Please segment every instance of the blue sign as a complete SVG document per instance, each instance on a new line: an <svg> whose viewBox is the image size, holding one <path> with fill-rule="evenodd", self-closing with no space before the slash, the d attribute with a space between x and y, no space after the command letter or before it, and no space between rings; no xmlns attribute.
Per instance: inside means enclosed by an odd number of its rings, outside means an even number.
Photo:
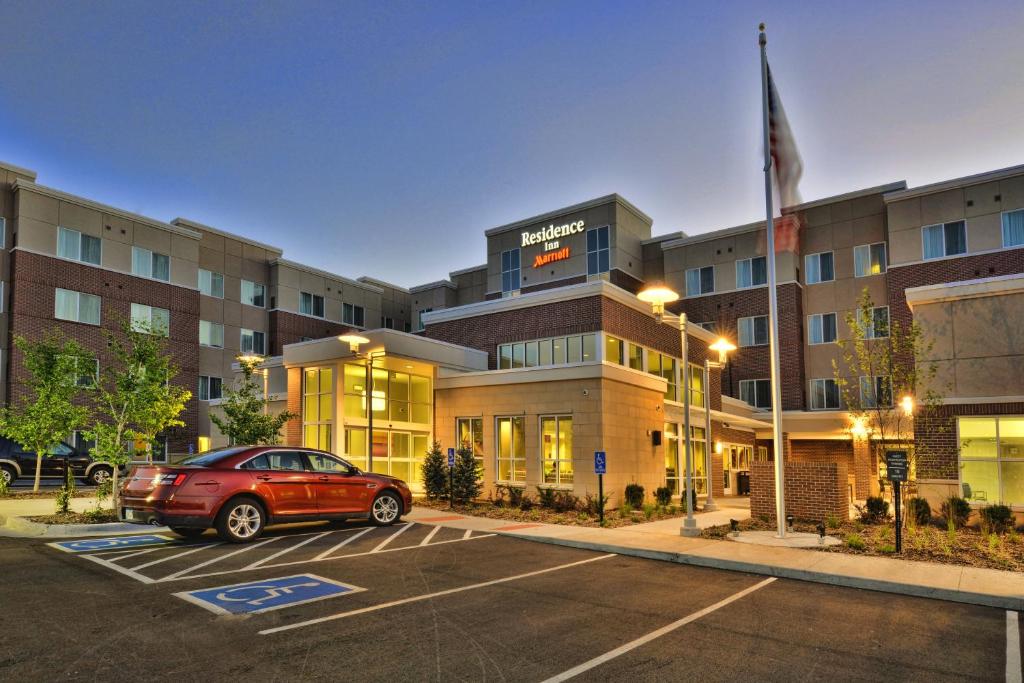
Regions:
<svg viewBox="0 0 1024 683"><path fill-rule="evenodd" d="M448 467L454 467L455 461L455 448L448 448Z"/></svg>
<svg viewBox="0 0 1024 683"><path fill-rule="evenodd" d="M154 534L126 536L86 539L74 541L60 542L49 544L66 552L76 553L109 550L117 550L145 546L168 544L172 542L172 538Z"/></svg>
<svg viewBox="0 0 1024 683"><path fill-rule="evenodd" d="M595 474L606 474L606 452L602 451L595 451L594 456L594 468Z"/></svg>
<svg viewBox="0 0 1024 683"><path fill-rule="evenodd" d="M362 591L365 589L310 574L299 574L291 576L175 593L176 596L217 614L248 614L264 612Z"/></svg>

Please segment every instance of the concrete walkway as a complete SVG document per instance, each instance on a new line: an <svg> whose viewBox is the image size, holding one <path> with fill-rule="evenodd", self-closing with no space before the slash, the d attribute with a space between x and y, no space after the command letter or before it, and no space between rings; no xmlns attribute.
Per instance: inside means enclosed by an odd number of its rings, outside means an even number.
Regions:
<svg viewBox="0 0 1024 683"><path fill-rule="evenodd" d="M1024 574L996 570L782 547L746 544L699 538L686 538L679 535L680 518L613 529L511 521L468 516L418 506L407 518L412 521L458 528L492 532L533 541L604 552L836 585L1016 610L1024 610Z"/></svg>

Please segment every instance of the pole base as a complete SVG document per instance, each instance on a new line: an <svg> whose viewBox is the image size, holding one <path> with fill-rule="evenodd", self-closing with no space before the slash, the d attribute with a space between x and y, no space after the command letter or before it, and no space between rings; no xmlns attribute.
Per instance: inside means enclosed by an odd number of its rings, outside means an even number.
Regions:
<svg viewBox="0 0 1024 683"><path fill-rule="evenodd" d="M713 501L706 501L703 507L703 511L706 512L718 511L720 509L718 505Z"/></svg>
<svg viewBox="0 0 1024 683"><path fill-rule="evenodd" d="M697 527L695 518L685 518L680 529L680 535L686 537L696 537L700 536L701 530Z"/></svg>

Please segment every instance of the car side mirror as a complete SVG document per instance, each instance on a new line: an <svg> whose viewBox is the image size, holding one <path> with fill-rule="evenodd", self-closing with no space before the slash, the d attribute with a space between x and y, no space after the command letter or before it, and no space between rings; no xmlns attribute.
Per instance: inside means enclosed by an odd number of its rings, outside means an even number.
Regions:
<svg viewBox="0 0 1024 683"><path fill-rule="evenodd" d="M362 474L358 467L352 466L349 470L347 474L350 476L357 476Z"/></svg>

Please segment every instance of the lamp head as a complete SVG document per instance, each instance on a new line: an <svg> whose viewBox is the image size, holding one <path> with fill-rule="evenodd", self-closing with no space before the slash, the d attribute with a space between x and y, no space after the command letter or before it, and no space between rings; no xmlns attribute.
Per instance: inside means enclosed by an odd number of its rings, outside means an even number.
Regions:
<svg viewBox="0 0 1024 683"><path fill-rule="evenodd" d="M368 344L370 340L360 335L352 334L339 335L338 340L349 345L350 351L355 354L359 352L359 345Z"/></svg>
<svg viewBox="0 0 1024 683"><path fill-rule="evenodd" d="M718 352L719 356L719 364L724 365L727 361L727 354L736 350L737 347L727 339L722 336L708 347L709 350Z"/></svg>
<svg viewBox="0 0 1024 683"><path fill-rule="evenodd" d="M663 318L666 303L672 302L679 299L678 293L663 285L653 285L642 290L636 295L639 300L652 305L653 312L657 321L661 322Z"/></svg>
<svg viewBox="0 0 1024 683"><path fill-rule="evenodd" d="M910 394L903 396L900 402L900 406L906 416L909 417L913 415L915 405L914 400Z"/></svg>

